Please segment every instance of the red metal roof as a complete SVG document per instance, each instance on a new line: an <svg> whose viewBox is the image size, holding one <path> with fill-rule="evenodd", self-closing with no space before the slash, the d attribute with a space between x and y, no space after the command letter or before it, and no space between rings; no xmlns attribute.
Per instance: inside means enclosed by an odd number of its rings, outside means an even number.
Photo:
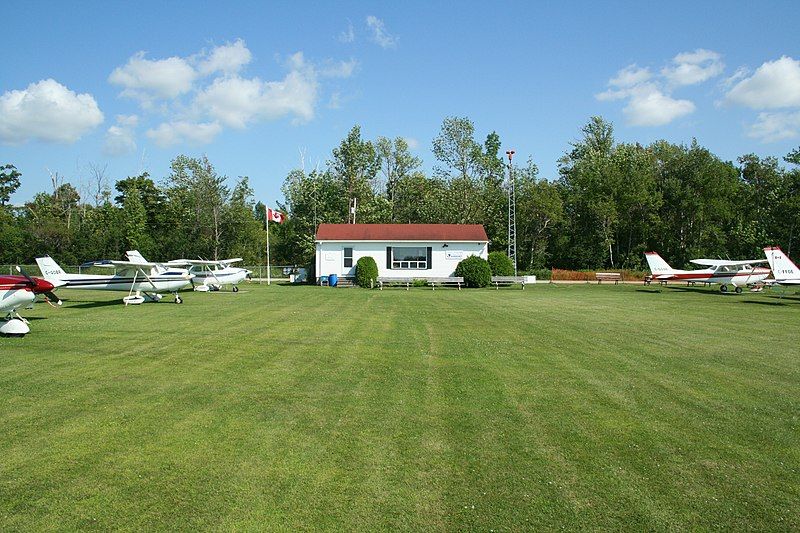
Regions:
<svg viewBox="0 0 800 533"><path fill-rule="evenodd" d="M488 242L488 237L482 225L478 224L463 225L457 224L320 224L316 236L316 240L321 241L329 240L342 241L451 241Z"/></svg>

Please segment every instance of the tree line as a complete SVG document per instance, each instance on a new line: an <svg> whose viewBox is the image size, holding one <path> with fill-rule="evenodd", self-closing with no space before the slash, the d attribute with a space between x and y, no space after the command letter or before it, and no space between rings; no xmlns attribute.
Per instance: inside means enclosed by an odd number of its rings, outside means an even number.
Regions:
<svg viewBox="0 0 800 533"><path fill-rule="evenodd" d="M655 250L678 266L698 257L761 257L764 245L780 245L790 253L797 248L800 213L800 148L783 158L792 168L786 169L777 158L745 154L735 162L724 161L693 140L689 146L660 141L647 145L615 142L612 124L593 116L558 163L558 180L542 179L533 161L513 165L511 174L516 191L517 253L519 269L531 271L552 267L572 269L616 268L645 269L644 251ZM433 140L432 149L436 161L430 176L423 173L421 160L412 155L404 138L365 140L356 125L333 152L326 169L294 170L286 177L282 189L289 220L279 231L278 254L287 261L301 263L314 256L314 229L322 222L346 222L350 196L357 199L357 223L483 223L490 240L490 250L507 250L508 170L498 133L490 132L482 143L477 140L474 125L468 118L452 117L444 119L439 135Z"/></svg>
<svg viewBox="0 0 800 533"><path fill-rule="evenodd" d="M544 179L531 159L510 169L516 192L517 250L519 270L528 271L552 267L574 269L621 268L644 269L644 251L656 250L678 267L697 257L760 258L763 245L778 245L792 255L800 228L800 147L782 159L745 154L735 162L724 161L694 140L688 145L658 141L648 145L615 142L612 124L593 116L559 161L557 180ZM112 191L102 167L90 166L88 179L78 188L52 173L52 192L41 192L23 206L9 206L10 197L19 186L21 175L11 164L0 168L0 263L27 263L46 253L69 265L89 259L121 257L125 250L137 248L148 258L202 257L211 258L242 256L248 264L264 264L266 240L264 204L256 201L247 176L232 180L219 174L208 159L180 155L172 161L169 174L156 182L146 173L117 180ZM324 168L291 170L282 184L284 201L278 206L288 214L287 223L270 226L271 255L273 264L308 264L315 254L314 235L320 222L346 223L351 199L356 199L356 223L483 223L490 240L490 250L506 251L509 170L498 133L490 132L481 143L469 118L447 117L431 146L435 162L428 174L403 138L366 140L355 125L335 149Z"/></svg>
<svg viewBox="0 0 800 533"><path fill-rule="evenodd" d="M88 260L121 258L126 250L137 249L148 259L163 260L174 258L221 258L241 256L250 264L260 264L265 254L266 239L264 206L254 201L253 192L247 177L240 177L229 187L228 178L219 174L207 158L192 158L181 155L172 160L169 174L157 184L147 172L115 181L113 192L103 169L94 166L90 169L91 179L78 188L55 173L51 174L52 192L40 192L22 206L13 207L8 204L10 196L19 186L22 175L12 164L5 165L0 172L0 263L31 263L35 257L47 254L66 265L76 265Z"/></svg>

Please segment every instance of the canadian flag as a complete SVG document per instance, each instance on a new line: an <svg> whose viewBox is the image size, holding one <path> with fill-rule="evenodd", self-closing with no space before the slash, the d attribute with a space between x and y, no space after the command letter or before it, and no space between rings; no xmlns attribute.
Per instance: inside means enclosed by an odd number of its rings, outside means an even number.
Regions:
<svg viewBox="0 0 800 533"><path fill-rule="evenodd" d="M270 208L266 208L267 217L267 221L271 221L279 223L279 224L284 222L286 218L285 214L281 212L273 210Z"/></svg>

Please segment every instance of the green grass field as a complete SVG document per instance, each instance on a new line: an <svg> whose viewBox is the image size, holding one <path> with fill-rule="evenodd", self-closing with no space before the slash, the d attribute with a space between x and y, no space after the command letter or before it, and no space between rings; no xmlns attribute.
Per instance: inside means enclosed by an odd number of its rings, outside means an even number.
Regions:
<svg viewBox="0 0 800 533"><path fill-rule="evenodd" d="M60 291L65 306L57 311L42 303L22 314L30 318L32 333L23 339L0 339L0 530L83 529L326 529L511 530L568 528L660 530L675 529L798 530L800 515L800 297L791 294L780 300L771 294L720 295L712 289L649 288L641 286L539 285L522 290L368 290L251 285L237 293L186 293L184 305L162 303L123 308L120 293Z"/></svg>

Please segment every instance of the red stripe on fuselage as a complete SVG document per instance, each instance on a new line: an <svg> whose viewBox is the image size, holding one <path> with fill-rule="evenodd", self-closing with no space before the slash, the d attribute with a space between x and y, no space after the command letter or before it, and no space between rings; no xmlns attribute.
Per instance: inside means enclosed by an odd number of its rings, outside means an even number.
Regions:
<svg viewBox="0 0 800 533"><path fill-rule="evenodd" d="M6 284L0 283L0 290L25 290L32 291L32 286L25 284Z"/></svg>

